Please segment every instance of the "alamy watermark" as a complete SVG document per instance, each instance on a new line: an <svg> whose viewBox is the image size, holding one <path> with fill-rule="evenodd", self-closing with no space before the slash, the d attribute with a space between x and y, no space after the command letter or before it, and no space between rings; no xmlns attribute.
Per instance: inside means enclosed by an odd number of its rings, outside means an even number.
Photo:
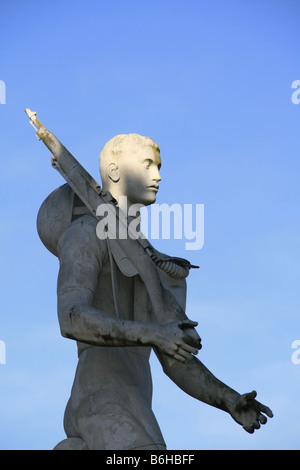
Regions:
<svg viewBox="0 0 300 470"><path fill-rule="evenodd" d="M297 365L300 364L300 340L294 340L291 346L292 349L296 349L295 350L292 354L291 359L293 364Z"/></svg>
<svg viewBox="0 0 300 470"><path fill-rule="evenodd" d="M204 204L183 204L175 203L170 206L166 203L162 204L153 204L147 208L138 204L134 204L127 208L127 196L121 196L119 202L119 217L116 217L116 208L111 204L102 204L97 207L96 215L101 218L97 225L96 232L99 239L115 238L125 239L129 237L133 239L140 238L162 239L167 240L174 239L185 240L185 250L200 250L204 244ZM127 227L127 216L129 221Z"/></svg>
<svg viewBox="0 0 300 470"><path fill-rule="evenodd" d="M296 350L291 354L291 359L292 363L296 365L300 364L300 340L294 340L292 343L291 348ZM293 104L297 105L300 104L300 80L293 80L291 88L296 90L292 93L291 99Z"/></svg>
<svg viewBox="0 0 300 470"><path fill-rule="evenodd" d="M291 97L292 103L296 105L300 103L300 80L293 80L291 88L296 90L293 92Z"/></svg>
<svg viewBox="0 0 300 470"><path fill-rule="evenodd" d="M0 104L6 104L6 85L4 81L0 80Z"/></svg>
<svg viewBox="0 0 300 470"><path fill-rule="evenodd" d="M291 348L295 350L291 355L291 359L292 363L296 365L300 364L300 340L294 340L292 343ZM300 104L300 80L293 80L291 88L296 90L292 93L291 99L293 104L297 105Z"/></svg>
<svg viewBox="0 0 300 470"><path fill-rule="evenodd" d="M0 364L6 364L6 345L4 341L2 340L0 340Z"/></svg>

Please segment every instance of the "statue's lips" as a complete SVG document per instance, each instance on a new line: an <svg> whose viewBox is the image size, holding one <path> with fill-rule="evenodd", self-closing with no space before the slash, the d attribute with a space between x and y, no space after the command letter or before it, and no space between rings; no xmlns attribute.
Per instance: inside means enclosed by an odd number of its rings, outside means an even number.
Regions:
<svg viewBox="0 0 300 470"><path fill-rule="evenodd" d="M147 188L155 191L158 192L159 188L159 186L157 185L152 185Z"/></svg>

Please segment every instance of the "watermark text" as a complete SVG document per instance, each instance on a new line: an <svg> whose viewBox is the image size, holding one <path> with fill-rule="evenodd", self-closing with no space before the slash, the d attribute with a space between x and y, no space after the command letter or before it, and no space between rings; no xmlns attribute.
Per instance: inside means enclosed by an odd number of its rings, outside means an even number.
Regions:
<svg viewBox="0 0 300 470"><path fill-rule="evenodd" d="M292 89L296 89L292 94L291 99L293 104L298 105L300 102L300 80L296 80L292 82Z"/></svg>
<svg viewBox="0 0 300 470"><path fill-rule="evenodd" d="M300 340L294 340L291 346L292 349L296 349L295 350L292 354L291 359L293 364L297 365L300 364Z"/></svg>
<svg viewBox="0 0 300 470"><path fill-rule="evenodd" d="M4 81L2 80L0 80L0 104L6 104L6 85Z"/></svg>
<svg viewBox="0 0 300 470"><path fill-rule="evenodd" d="M2 340L0 340L0 364L6 364L6 345L4 341Z"/></svg>
<svg viewBox="0 0 300 470"><path fill-rule="evenodd" d="M144 238L171 240L169 239L185 240L185 250L201 250L204 244L204 204L179 204L175 203L170 206L166 203L162 204L153 204L147 208L140 204L134 204L127 208L127 196L121 196L119 202L120 210L117 217L116 208L111 204L100 204L97 209L96 214L100 220L97 225L96 232L99 239L104 239L108 238L115 239L125 239L129 237L133 239Z"/></svg>

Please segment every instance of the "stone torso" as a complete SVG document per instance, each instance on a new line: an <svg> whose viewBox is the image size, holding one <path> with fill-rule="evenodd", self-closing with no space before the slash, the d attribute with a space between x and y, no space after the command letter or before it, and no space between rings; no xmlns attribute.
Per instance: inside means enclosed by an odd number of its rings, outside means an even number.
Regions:
<svg viewBox="0 0 300 470"><path fill-rule="evenodd" d="M148 448L156 445L163 449L165 444L151 407L152 393L152 383L149 359L151 349L146 347L100 347L77 341L79 359L75 378L65 415L65 428L67 436L78 437L84 440L90 449L127 449ZM76 248L76 237L86 236L88 251L94 254L94 262L98 267L98 278L94 288L93 307L125 320L147 321L147 300L143 298L143 308L141 308L140 284L136 277L126 277L120 272L109 254L106 240L99 240L96 235L96 219L86 215L71 224L60 241L59 252L63 257L64 246L72 241ZM78 279L78 286L82 286L83 280ZM71 288L76 289L73 279ZM117 306L116 301L116 288L117 290Z"/></svg>

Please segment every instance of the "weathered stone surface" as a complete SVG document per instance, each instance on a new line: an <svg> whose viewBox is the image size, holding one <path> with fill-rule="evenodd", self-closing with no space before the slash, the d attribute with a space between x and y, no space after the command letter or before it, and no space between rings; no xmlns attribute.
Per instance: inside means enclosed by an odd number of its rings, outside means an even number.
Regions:
<svg viewBox="0 0 300 470"><path fill-rule="evenodd" d="M266 421L264 414L273 416L269 409L255 400L256 393L241 395L215 378L195 356L201 347L200 337L194 328L198 325L185 316L186 279L173 278L156 266L145 252L139 256L135 239L118 245L118 241L102 240L97 236L97 219L75 204L72 191L65 185L49 196L40 209L38 220L38 230L43 243L59 260L58 290L58 315L62 335L78 342L78 364L70 398L66 408L64 423L67 438L56 446L54 450L94 450L165 449L165 443L151 406L152 392L152 382L149 361L150 351L154 350L166 374L184 391L199 400L226 411L250 433ZM118 201L126 195L128 207L154 204L159 187L161 162L159 148L152 139L131 134L118 136L106 145L100 157L100 169L104 188Z"/></svg>

